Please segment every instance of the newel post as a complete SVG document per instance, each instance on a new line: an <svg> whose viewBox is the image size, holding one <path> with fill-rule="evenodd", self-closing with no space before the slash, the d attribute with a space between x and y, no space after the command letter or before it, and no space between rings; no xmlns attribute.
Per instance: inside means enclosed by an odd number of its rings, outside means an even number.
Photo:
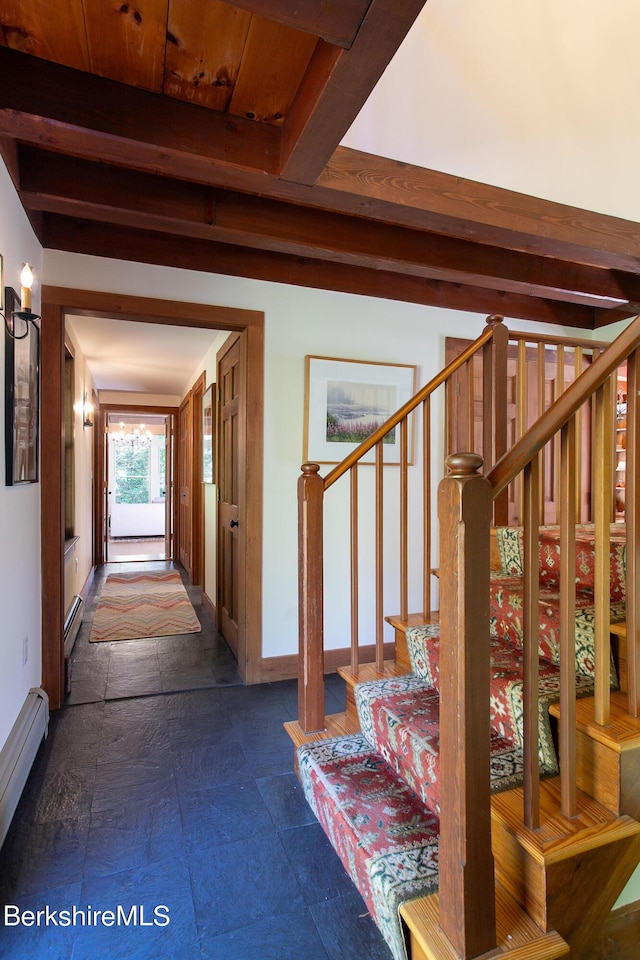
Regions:
<svg viewBox="0 0 640 960"><path fill-rule="evenodd" d="M309 733L325 728L324 702L323 598L323 508L324 482L319 473L319 464L305 463L298 481L298 556L299 588L299 653L298 718L304 732Z"/></svg>
<svg viewBox="0 0 640 960"><path fill-rule="evenodd" d="M448 474L440 483L438 493L440 533L440 613L441 635L440 666L440 765L441 787L440 886L440 925L462 959L476 957L496 947L494 866L491 845L490 781L490 728L489 709L490 681L489 606L490 528L492 513L492 487L480 473L483 458L473 453L458 453L446 458Z"/></svg>

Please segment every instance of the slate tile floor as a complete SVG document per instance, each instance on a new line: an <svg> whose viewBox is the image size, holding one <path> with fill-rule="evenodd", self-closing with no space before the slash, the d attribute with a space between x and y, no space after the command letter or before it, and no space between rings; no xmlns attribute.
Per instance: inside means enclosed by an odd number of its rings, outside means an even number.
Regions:
<svg viewBox="0 0 640 960"><path fill-rule="evenodd" d="M137 908L138 926L5 925L5 909L0 920L0 958L55 960L309 960L391 960L388 949L306 803L292 769L292 747L281 723L298 715L295 681L242 687L232 657L203 610L198 591L188 588L204 632L188 637L89 645L89 624L106 571L100 572L74 650L73 687L64 709L52 715L49 738L42 745L0 856L0 901L26 911L79 909L85 912ZM327 712L344 709L344 686L336 675L327 678ZM153 926L154 906L167 906L170 924Z"/></svg>

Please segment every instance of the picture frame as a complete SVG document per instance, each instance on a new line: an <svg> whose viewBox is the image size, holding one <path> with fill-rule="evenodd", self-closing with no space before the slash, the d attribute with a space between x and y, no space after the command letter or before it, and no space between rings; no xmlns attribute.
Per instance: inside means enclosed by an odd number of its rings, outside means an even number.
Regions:
<svg viewBox="0 0 640 960"><path fill-rule="evenodd" d="M13 312L20 309L20 303L14 289L7 286L4 291L5 315L8 319L9 327L20 336L24 331L25 322L28 329L27 335L16 340L5 327L5 481L7 486L39 482L39 395L40 331L36 323L17 320L11 317Z"/></svg>
<svg viewBox="0 0 640 960"><path fill-rule="evenodd" d="M413 365L354 360L307 355L305 359L305 395L304 460L317 463L338 463L354 449L415 394L417 366ZM397 428L383 444L385 464L400 464L400 436ZM376 451L372 449L361 462L374 464ZM408 460L411 464L413 443L410 435Z"/></svg>
<svg viewBox="0 0 640 960"><path fill-rule="evenodd" d="M215 474L214 470L215 464L215 399L214 384L211 384L202 395L202 482L207 483L215 483Z"/></svg>

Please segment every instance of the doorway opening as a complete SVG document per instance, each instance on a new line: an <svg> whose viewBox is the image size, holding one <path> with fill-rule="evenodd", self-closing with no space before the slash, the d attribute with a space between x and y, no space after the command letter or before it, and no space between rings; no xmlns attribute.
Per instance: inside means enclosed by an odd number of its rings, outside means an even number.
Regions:
<svg viewBox="0 0 640 960"><path fill-rule="evenodd" d="M169 455L170 415L142 414L137 415L116 410L107 414L106 447L106 521L105 562L171 559L172 528L170 502L170 478L171 464Z"/></svg>

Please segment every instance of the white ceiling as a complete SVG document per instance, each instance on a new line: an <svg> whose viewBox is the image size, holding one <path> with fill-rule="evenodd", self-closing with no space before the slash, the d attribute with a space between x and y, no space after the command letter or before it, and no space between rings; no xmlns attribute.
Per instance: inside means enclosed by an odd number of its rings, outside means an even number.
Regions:
<svg viewBox="0 0 640 960"><path fill-rule="evenodd" d="M462 177L640 222L640 189L638 185L640 60L637 49L640 30L640 2L631 0L429 0L343 142L348 146Z"/></svg>
<svg viewBox="0 0 640 960"><path fill-rule="evenodd" d="M183 395L196 369L220 333L219 331L105 318L74 316L68 319L98 390L135 392L179 396Z"/></svg>

